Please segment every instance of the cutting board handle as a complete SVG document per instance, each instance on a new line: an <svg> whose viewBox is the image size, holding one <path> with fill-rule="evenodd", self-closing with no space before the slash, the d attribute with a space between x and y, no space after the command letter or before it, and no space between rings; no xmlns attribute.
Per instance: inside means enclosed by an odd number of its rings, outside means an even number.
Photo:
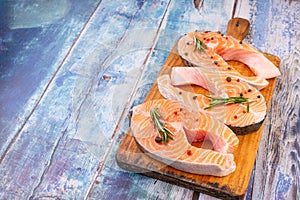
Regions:
<svg viewBox="0 0 300 200"><path fill-rule="evenodd" d="M249 32L250 28L250 23L247 19L241 18L231 18L233 19L229 20L227 28L227 35L230 35L239 40L243 40Z"/></svg>

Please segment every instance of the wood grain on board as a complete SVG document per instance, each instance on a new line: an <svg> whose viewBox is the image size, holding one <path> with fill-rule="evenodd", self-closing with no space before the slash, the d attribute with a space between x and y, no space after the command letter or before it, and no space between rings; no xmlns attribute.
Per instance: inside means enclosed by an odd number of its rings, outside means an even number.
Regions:
<svg viewBox="0 0 300 200"><path fill-rule="evenodd" d="M260 142L263 129L263 124L259 130L246 135L237 135L240 141L239 146L234 153L235 160L237 167L233 173L224 177L219 177L199 175L192 174L175 169L151 158L142 152L131 134L130 128L120 144L117 154L117 162L122 168L139 173L168 182L175 184L197 191L211 195L220 198L229 198L238 199L243 198L246 192ZM171 68L174 66L184 66L184 65L180 57L176 51L176 44L168 57L158 76L165 74L170 74ZM274 78L269 80L269 85L261 91L265 98L268 105L269 106L272 97L272 93L275 86L276 79ZM244 64L234 61L229 61L229 64L233 66L241 73L245 75L250 75L253 73ZM145 101L163 98L158 90L157 83L154 83L147 96ZM280 59L278 57L268 54L264 55L278 67L280 63ZM202 93L206 91L203 88L195 86L189 86L190 89L196 93Z"/></svg>

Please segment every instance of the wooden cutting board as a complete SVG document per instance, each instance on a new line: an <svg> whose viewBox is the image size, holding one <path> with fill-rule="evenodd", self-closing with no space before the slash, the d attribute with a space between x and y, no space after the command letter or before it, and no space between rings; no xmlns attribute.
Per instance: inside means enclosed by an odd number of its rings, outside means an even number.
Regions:
<svg viewBox="0 0 300 200"><path fill-rule="evenodd" d="M263 130L264 123L258 131L245 135L239 135L238 137L240 141L239 146L234 153L234 157L236 164L236 171L227 176L221 177L198 175L192 174L175 169L149 157L141 151L134 139L129 128L122 141L117 152L116 159L120 167L137 173L141 173L153 178L154 178L181 186L213 196L220 198L241 199L243 198L246 192L252 171ZM164 64L158 76L165 74L169 74L173 66L184 66L183 62L176 50L176 45L175 45ZM269 80L269 85L261 91L265 98L266 99L268 108L269 108L272 95L275 85L275 78ZM145 101L156 99L163 98L159 92L156 81L155 81L146 98ZM252 75L252 72L244 64L234 61L228 61L231 65L238 69L239 72L245 75ZM278 67L280 63L280 59L272 55L266 54L264 55ZM197 93L206 92L203 88L196 86L182 87L186 90L191 89Z"/></svg>

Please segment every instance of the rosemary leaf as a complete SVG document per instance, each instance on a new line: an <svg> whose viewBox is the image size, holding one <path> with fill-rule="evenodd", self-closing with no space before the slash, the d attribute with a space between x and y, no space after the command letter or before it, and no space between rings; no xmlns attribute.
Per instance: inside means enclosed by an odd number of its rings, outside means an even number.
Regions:
<svg viewBox="0 0 300 200"><path fill-rule="evenodd" d="M176 135L172 132L172 131L165 127L163 123L160 121L161 115L155 108L151 108L150 111L150 115L152 122L153 122L156 129L160 135L161 139L162 139L162 143L166 143L168 141L168 137L169 138L173 140L175 139L172 136Z"/></svg>
<svg viewBox="0 0 300 200"><path fill-rule="evenodd" d="M209 106L204 108L204 110L205 110L221 105L233 104L238 103L243 103L250 102L249 99L250 98L241 97L237 97L221 98L215 98L207 96L206 97L210 99L210 104ZM248 109L249 103L247 106L247 112L249 109L249 107Z"/></svg>
<svg viewBox="0 0 300 200"><path fill-rule="evenodd" d="M197 50L197 48L200 52L204 52L207 47L202 40L198 39L195 35L194 33L193 40L194 38L195 50Z"/></svg>

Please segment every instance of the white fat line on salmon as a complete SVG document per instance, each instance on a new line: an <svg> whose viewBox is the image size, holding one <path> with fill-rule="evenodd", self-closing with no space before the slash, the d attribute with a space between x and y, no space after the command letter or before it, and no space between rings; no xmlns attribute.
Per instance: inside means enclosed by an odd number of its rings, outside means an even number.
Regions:
<svg viewBox="0 0 300 200"><path fill-rule="evenodd" d="M168 75L159 76L157 80L159 92L167 99L174 100L179 102L183 104L187 107L193 110L201 110L201 109L198 104L195 100L197 97L198 96L193 93L183 91L180 89L172 86L171 83L170 78Z"/></svg>
<svg viewBox="0 0 300 200"><path fill-rule="evenodd" d="M239 74L233 67L228 64L225 60L234 60L239 61L247 65L249 68L256 76L253 76L253 78L263 78L265 79L275 77L280 75L280 71L260 52L252 46L243 42L242 43L234 38L230 36L225 35L215 32L191 32L180 38L178 42L177 49L180 56L185 60L190 63L194 66L199 66L208 65L205 67L213 68L230 73L234 72ZM195 41L195 37L202 43L207 47L205 51L201 50L197 51L194 50L194 45L189 45Z"/></svg>

